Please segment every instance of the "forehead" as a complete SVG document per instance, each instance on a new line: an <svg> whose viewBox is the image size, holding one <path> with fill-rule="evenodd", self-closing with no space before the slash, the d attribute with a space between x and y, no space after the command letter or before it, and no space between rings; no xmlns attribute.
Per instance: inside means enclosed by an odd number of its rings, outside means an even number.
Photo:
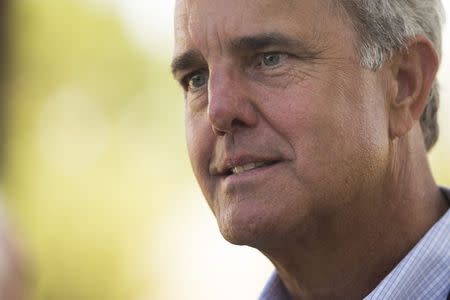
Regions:
<svg viewBox="0 0 450 300"><path fill-rule="evenodd" d="M327 27L334 28L336 21L334 4L329 0L177 0L175 16L175 54L191 49L198 49L202 51L209 51L215 48L219 48L229 40L239 36L247 36L274 31L285 33L302 38L312 37L319 32L327 32Z"/></svg>

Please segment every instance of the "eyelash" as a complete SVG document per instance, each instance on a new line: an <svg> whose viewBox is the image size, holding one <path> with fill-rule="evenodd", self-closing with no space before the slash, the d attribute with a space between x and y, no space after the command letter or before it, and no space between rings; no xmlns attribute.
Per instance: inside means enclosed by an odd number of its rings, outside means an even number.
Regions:
<svg viewBox="0 0 450 300"><path fill-rule="evenodd" d="M180 81L183 88L187 93L189 90L189 83L192 78L196 75L198 75L204 73L208 73L208 70L202 69L200 69L192 72L184 76Z"/></svg>
<svg viewBox="0 0 450 300"><path fill-rule="evenodd" d="M180 81L180 83L184 90L187 91L190 78L194 75L197 71L190 73L184 76Z"/></svg>
<svg viewBox="0 0 450 300"><path fill-rule="evenodd" d="M257 62L257 66L260 67L264 67L268 69L273 69L278 67L289 55L287 53L272 51L274 52L267 52L261 53L256 55L255 61ZM271 56L269 55L275 56L279 56L279 63L276 64L272 66L265 65L263 66L265 56Z"/></svg>

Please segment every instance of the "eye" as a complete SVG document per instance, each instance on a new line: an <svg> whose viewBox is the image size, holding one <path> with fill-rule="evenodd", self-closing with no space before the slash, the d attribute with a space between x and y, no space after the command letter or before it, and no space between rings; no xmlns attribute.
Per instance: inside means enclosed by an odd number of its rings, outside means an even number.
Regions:
<svg viewBox="0 0 450 300"><path fill-rule="evenodd" d="M199 71L189 74L191 75L187 75L183 81L185 88L189 91L194 91L199 89L203 87L207 84L208 78L208 73L205 71Z"/></svg>
<svg viewBox="0 0 450 300"><path fill-rule="evenodd" d="M278 65L281 61L282 57L282 54L278 53L266 53L262 55L262 63L264 66L271 67Z"/></svg>

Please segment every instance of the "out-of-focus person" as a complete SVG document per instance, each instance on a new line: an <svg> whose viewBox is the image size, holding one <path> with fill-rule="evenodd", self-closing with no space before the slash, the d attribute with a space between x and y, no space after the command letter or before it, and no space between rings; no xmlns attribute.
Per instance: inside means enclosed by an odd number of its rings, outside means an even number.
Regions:
<svg viewBox="0 0 450 300"><path fill-rule="evenodd" d="M17 236L11 225L13 223L7 212L5 198L0 194L0 300L22 300L26 299L25 284L25 262L23 253ZM8 58L10 54L8 32L9 28L8 11L12 2L4 0L0 2L0 98L0 162L4 160L4 154L6 115L6 95L9 64ZM0 168L4 165L0 164Z"/></svg>
<svg viewBox="0 0 450 300"><path fill-rule="evenodd" d="M3 203L0 203L0 300L21 300L25 299L25 287L24 283L25 275L23 255L15 235L9 224L7 215Z"/></svg>

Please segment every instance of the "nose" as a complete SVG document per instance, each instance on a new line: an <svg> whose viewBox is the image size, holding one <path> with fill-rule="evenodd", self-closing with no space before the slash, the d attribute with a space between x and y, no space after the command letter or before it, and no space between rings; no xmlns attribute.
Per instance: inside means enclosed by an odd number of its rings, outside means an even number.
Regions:
<svg viewBox="0 0 450 300"><path fill-rule="evenodd" d="M246 84L245 79L236 72L223 70L211 70L210 74L208 90L208 116L214 135L221 136L234 133L241 128L250 128L256 126L258 119L258 113L250 90Z"/></svg>

